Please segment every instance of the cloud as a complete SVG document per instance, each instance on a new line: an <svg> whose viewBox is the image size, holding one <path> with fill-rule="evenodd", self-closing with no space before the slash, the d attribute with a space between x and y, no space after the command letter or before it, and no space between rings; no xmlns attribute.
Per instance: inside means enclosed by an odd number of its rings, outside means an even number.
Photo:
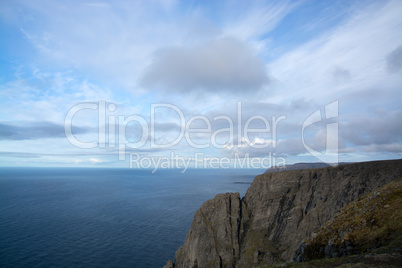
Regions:
<svg viewBox="0 0 402 268"><path fill-rule="evenodd" d="M227 146L223 148L222 153L229 157L233 157L238 156L243 157L247 155L250 157L257 157L280 156L282 157L287 156L296 156L307 152L302 143L302 139L291 138L287 139L283 139L277 140L274 146L273 140L255 139L246 143L245 141L240 145L231 146ZM259 146L261 147L265 145L265 148L255 148Z"/></svg>
<svg viewBox="0 0 402 268"><path fill-rule="evenodd" d="M34 122L23 124L13 124L15 125L0 122L0 139L5 140L31 140L49 138L65 138L65 133L64 126L62 125L50 122ZM73 127L73 134L79 134L88 133L89 129L78 127Z"/></svg>
<svg viewBox="0 0 402 268"><path fill-rule="evenodd" d="M141 85L147 88L159 88L171 92L185 93L194 90L199 90L212 92L221 91L228 93L243 93L252 90L256 91L269 81L264 63L255 55L250 47L243 41L230 37L216 39L193 47L170 47L159 50L155 53L153 60L146 70L144 75L141 80Z"/></svg>
<svg viewBox="0 0 402 268"><path fill-rule="evenodd" d="M397 33L400 31L400 2L394 1L383 2L375 2L360 9L356 9L341 23L317 36L306 43L285 54L268 65L271 79L279 81L280 91L283 99L301 96L310 97L316 100L329 101L336 99L343 93L348 93L370 87L381 86L387 84L393 87L401 85L399 80L390 81L389 76L385 76L383 69L384 55L402 43ZM329 69L333 75L328 75Z"/></svg>
<svg viewBox="0 0 402 268"><path fill-rule="evenodd" d="M224 32L228 34L249 42L261 53L266 54L266 48L271 46L271 40L272 36L269 35L270 32L275 30L285 17L301 4L301 2L291 1L283 0L285 1L226 1L226 8L222 12L226 15L225 22L223 26Z"/></svg>
<svg viewBox="0 0 402 268"><path fill-rule="evenodd" d="M114 1L112 5L106 1L85 1L74 3L58 3L47 0L39 0L34 2L18 1L4 5L4 10L0 9L0 15L10 13L9 15L0 18L13 25L23 38L18 39L18 43L25 44L30 44L33 49L29 57L36 59L35 62L72 68L79 70L81 74L94 77L106 83L113 83L120 87L133 89L136 79L132 73L137 73L147 62L149 56L156 48L160 47L159 43L169 44L175 40L181 31L175 28L175 16L170 16L175 9L175 1L141 1L131 2L123 0ZM15 45L16 41L12 40L7 43ZM25 51L27 46L18 49Z"/></svg>
<svg viewBox="0 0 402 268"><path fill-rule="evenodd" d="M350 81L351 79L351 72L346 69L340 67L336 67L333 71L332 73L334 81L337 84L342 84Z"/></svg>
<svg viewBox="0 0 402 268"><path fill-rule="evenodd" d="M347 122L339 122L339 136L334 138L338 139L339 153L379 153L398 154L402 153L402 125L397 123L401 120L398 119L402 117L402 110L389 112L379 112L376 116L355 118ZM327 135L333 135L326 131L326 124L335 122L329 121L327 122L320 122L315 124L308 128L302 137L300 132L301 128L297 129L289 136L285 136L280 133L277 137L276 147L273 145L272 140L254 139L248 144L244 142L241 145L227 146L223 149L223 153L232 157L236 154L243 156L248 153L252 157L265 157L274 152L278 156L298 156L308 153L303 144L303 139L305 144L317 151L324 152L327 150L326 145ZM254 144L266 144L266 148L255 148ZM300 137L296 138L298 130Z"/></svg>
<svg viewBox="0 0 402 268"><path fill-rule="evenodd" d="M375 117L360 117L340 124L340 137L348 142L358 146L363 146L376 144L379 145L383 145L397 143L401 143L402 139L402 124L399 123L402 116L402 110L395 111L384 114L379 114ZM391 147L383 147L387 149Z"/></svg>
<svg viewBox="0 0 402 268"><path fill-rule="evenodd" d="M20 152L14 158L45 162L60 161L74 163L75 159L85 159L90 166L91 159L116 160L116 151L111 148L88 151L88 156L65 140L63 122L69 109L80 102L97 103L101 100L117 105L116 111L105 114L116 119L114 129L120 132L118 116L140 115L149 123L151 115L150 104L169 103L178 105L187 121L194 115L205 115L211 122L211 133L192 133L190 137L195 144L205 144L215 137L221 146L229 141L230 133L224 132L212 137L213 132L231 126L225 119L213 120L215 116L228 116L234 123L233 143L243 138L238 133L252 116L265 116L273 130L273 117L287 117L278 123L276 148L258 149L250 146L237 148L242 154L249 152L253 156L266 156L271 151L281 155L303 157L306 153L301 140L302 123L310 114L335 100L339 101L340 150L352 158L359 154L374 154L378 152L390 155L400 152L402 130L397 123L402 114L398 112L388 113L400 109L400 88L402 76L389 74L401 72L402 39L400 33L400 1L326 3L319 5L304 1L239 1L199 2L117 1L112 5L103 1L61 4L50 0L26 1L15 0L0 7L1 22L7 32L14 33L7 38L4 54L6 73L0 86L0 137L3 151ZM161 109L156 111L155 133L150 133L157 144L168 143L178 136L182 126L176 112ZM98 111L88 109L77 113L72 123L79 128L73 130L79 140L92 141L97 139ZM308 128L305 133L307 144L318 151L325 150L326 121ZM150 148L150 140L141 148L126 151L152 156L174 150L182 154L193 153L194 149L184 140L166 151ZM134 143L143 133L139 122L129 122L125 130L128 141ZM274 138L270 133L249 133L249 137L256 145ZM236 109L238 100L242 101L242 122L237 125L238 113ZM208 153L219 155L230 153L219 148L207 148ZM264 128L264 121L256 120L249 125L253 128ZM203 121L192 122L192 127L204 128ZM50 152L55 154L45 155L40 152Z"/></svg>
<svg viewBox="0 0 402 268"><path fill-rule="evenodd" d="M75 163L78 164L82 163L97 164L101 164L105 162L106 161L97 158L83 159L81 159L77 158L76 160L75 158Z"/></svg>
<svg viewBox="0 0 402 268"><path fill-rule="evenodd" d="M13 157L20 158L40 158L41 156L41 154L34 153L22 152L4 152L0 151L0 156L7 158Z"/></svg>
<svg viewBox="0 0 402 268"><path fill-rule="evenodd" d="M373 144L365 146L362 147L363 151L371 153L387 152L388 153L402 153L402 145L401 143L393 142L395 143L383 144Z"/></svg>
<svg viewBox="0 0 402 268"><path fill-rule="evenodd" d="M390 53L389 54L386 59L387 67L387 71L392 74L400 72L402 69L402 45L400 45L396 48Z"/></svg>

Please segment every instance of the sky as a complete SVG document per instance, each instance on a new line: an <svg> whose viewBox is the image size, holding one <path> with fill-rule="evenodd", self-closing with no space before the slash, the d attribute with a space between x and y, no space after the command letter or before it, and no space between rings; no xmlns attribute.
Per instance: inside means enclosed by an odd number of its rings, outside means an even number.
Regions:
<svg viewBox="0 0 402 268"><path fill-rule="evenodd" d="M175 1L60 1L40 0L34 1L2 0L0 7L0 165L22 167L87 167L162 168L264 168L275 165L303 162L352 162L402 158L402 26L402 1L317 1Z"/></svg>

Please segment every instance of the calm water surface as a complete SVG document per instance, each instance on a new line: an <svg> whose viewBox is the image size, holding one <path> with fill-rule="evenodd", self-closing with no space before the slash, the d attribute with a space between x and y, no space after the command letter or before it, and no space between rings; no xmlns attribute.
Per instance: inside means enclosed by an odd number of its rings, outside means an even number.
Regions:
<svg viewBox="0 0 402 268"><path fill-rule="evenodd" d="M183 174L178 170L159 170L153 174L147 170L113 169L43 168L0 168L0 267L163 267L167 260L173 258L175 252L183 242L191 224L193 215L202 203L219 193L230 192L239 192L243 196L255 176L264 170L189 170Z"/></svg>

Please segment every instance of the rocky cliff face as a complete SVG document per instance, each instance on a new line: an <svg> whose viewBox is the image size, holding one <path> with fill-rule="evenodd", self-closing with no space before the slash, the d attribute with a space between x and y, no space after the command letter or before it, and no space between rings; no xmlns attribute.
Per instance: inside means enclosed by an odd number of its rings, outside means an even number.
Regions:
<svg viewBox="0 0 402 268"><path fill-rule="evenodd" d="M227 193L218 195L213 199L205 202L195 214L191 227L184 244L175 254L176 263L176 267L229 267L239 259L240 255L239 242L239 236L241 213L241 202L239 193Z"/></svg>
<svg viewBox="0 0 402 268"><path fill-rule="evenodd" d="M242 200L238 193L231 193L221 194L203 204L195 214L192 224L183 245L175 254L175 267L249 267L291 260L302 241L326 222L332 219L337 211L352 201L357 200L364 195L392 181L402 177L402 160L385 161L358 163L317 169L299 170L265 174L257 176Z"/></svg>

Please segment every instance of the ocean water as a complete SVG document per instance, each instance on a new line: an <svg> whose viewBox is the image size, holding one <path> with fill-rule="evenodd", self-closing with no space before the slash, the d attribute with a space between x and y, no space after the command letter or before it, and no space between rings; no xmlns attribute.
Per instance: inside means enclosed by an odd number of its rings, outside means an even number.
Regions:
<svg viewBox="0 0 402 268"><path fill-rule="evenodd" d="M202 203L219 193L230 192L239 192L243 196L255 176L264 170L235 170L231 169L217 170L189 170L183 174L178 170L159 170L153 174L148 170L72 168L0 168L0 267L163 267L168 259L172 259L176 250L182 245L192 221L193 215Z"/></svg>

